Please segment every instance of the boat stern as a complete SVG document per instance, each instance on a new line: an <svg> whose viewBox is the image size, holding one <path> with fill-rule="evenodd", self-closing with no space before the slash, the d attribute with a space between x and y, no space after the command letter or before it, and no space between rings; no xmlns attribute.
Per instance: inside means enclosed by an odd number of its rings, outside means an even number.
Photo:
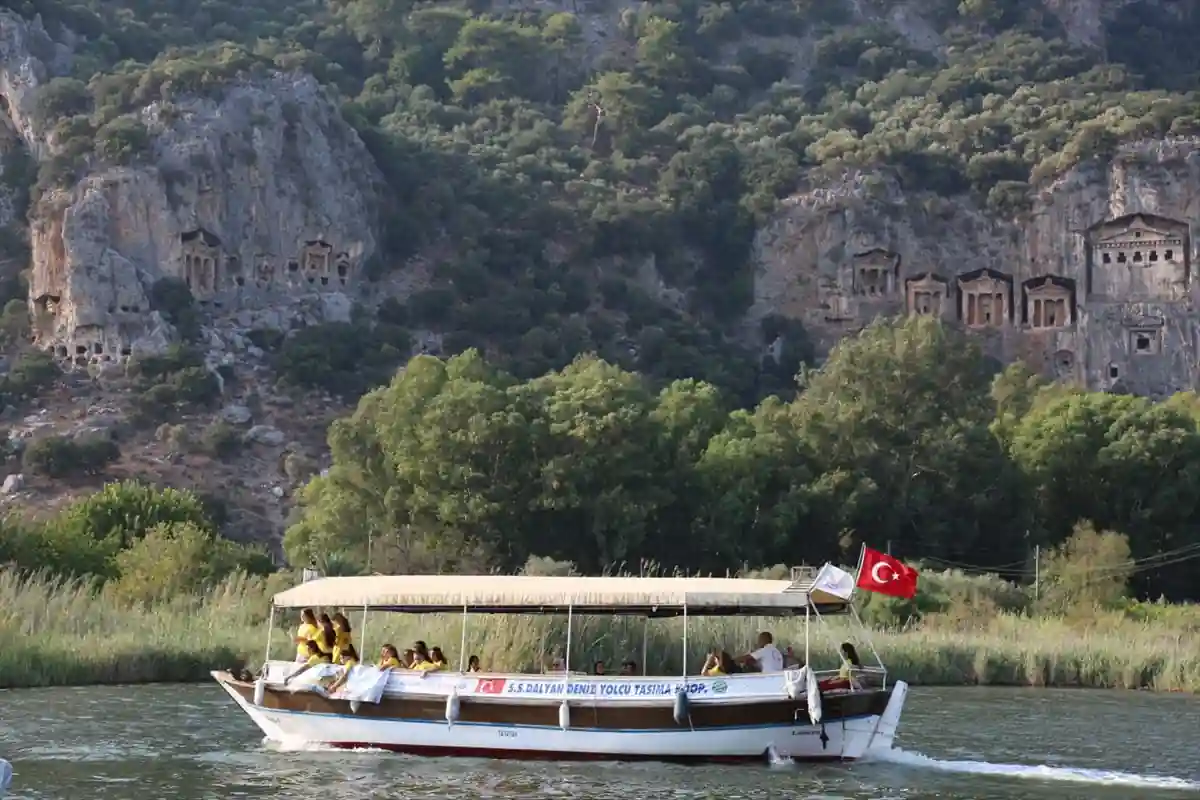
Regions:
<svg viewBox="0 0 1200 800"><path fill-rule="evenodd" d="M884 712L879 719L873 735L866 749L866 753L882 753L892 750L909 688L907 683L903 681L896 681L893 686L891 696Z"/></svg>

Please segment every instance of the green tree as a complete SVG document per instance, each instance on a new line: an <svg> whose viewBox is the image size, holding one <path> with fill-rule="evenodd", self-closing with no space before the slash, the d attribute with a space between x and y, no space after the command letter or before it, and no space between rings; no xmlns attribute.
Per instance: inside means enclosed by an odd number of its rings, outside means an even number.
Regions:
<svg viewBox="0 0 1200 800"><path fill-rule="evenodd" d="M929 318L915 318L896 324L876 322L857 337L839 343L824 366L809 377L805 391L795 402L795 412L809 447L819 455L822 473L855 475L871 491L855 493L857 505L847 511L846 526L876 541L891 541L899 554L918 557L939 552L944 558L975 563L1008 563L1024 555L1025 545L1010 535L1013 528L1024 530L1017 476L988 427L993 415L989 391L992 375L975 344L962 333Z"/></svg>

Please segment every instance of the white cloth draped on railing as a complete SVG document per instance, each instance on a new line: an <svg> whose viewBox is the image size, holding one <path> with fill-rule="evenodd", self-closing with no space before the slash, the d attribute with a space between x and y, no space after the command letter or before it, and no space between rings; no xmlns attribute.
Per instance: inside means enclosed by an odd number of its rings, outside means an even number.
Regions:
<svg viewBox="0 0 1200 800"><path fill-rule="evenodd" d="M290 692L310 691L324 696L360 702L379 703L391 673L372 666L358 665L350 668L350 673L346 681L331 694L327 688L344 673L344 668L329 664L324 664L311 667L291 680L288 685Z"/></svg>
<svg viewBox="0 0 1200 800"><path fill-rule="evenodd" d="M785 676L788 695L794 700L806 695L808 713L813 723L820 723L822 716L821 694L818 679L815 672L806 665L798 670L787 670Z"/></svg>

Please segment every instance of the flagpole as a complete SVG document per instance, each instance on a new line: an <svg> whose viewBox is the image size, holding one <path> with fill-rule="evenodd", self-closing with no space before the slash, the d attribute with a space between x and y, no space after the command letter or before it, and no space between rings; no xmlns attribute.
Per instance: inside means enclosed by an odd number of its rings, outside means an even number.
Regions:
<svg viewBox="0 0 1200 800"><path fill-rule="evenodd" d="M861 572L862 566L865 559L865 542L860 544L860 555L856 569L855 578L856 585Z"/></svg>

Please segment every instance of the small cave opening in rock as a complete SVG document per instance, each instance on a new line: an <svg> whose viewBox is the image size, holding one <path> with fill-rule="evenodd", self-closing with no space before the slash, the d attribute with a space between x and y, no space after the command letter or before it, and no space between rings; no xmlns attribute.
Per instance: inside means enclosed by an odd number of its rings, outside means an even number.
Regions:
<svg viewBox="0 0 1200 800"><path fill-rule="evenodd" d="M289 260L287 263L287 267L289 272L299 272L299 262L296 260Z"/></svg>
<svg viewBox="0 0 1200 800"><path fill-rule="evenodd" d="M344 263L339 263L336 267L337 273L340 278L346 278L348 274L348 265Z"/></svg>
<svg viewBox="0 0 1200 800"><path fill-rule="evenodd" d="M63 345L60 345L55 348L55 352L58 358L67 358L68 354L67 347Z"/></svg>
<svg viewBox="0 0 1200 800"><path fill-rule="evenodd" d="M99 355L103 354L104 350L102 343L97 342L93 344L93 350L95 354Z"/></svg>
<svg viewBox="0 0 1200 800"><path fill-rule="evenodd" d="M132 348L127 346L120 348L120 355L126 357L132 356Z"/></svg>
<svg viewBox="0 0 1200 800"><path fill-rule="evenodd" d="M245 284L245 280L243 276L238 276L235 278L235 282L238 287L243 287Z"/></svg>
<svg viewBox="0 0 1200 800"><path fill-rule="evenodd" d="M320 279L322 285L328 285L329 281L329 278L323 275Z"/></svg>
<svg viewBox="0 0 1200 800"><path fill-rule="evenodd" d="M77 355L86 355L88 351L87 345L76 345L75 350Z"/></svg>

